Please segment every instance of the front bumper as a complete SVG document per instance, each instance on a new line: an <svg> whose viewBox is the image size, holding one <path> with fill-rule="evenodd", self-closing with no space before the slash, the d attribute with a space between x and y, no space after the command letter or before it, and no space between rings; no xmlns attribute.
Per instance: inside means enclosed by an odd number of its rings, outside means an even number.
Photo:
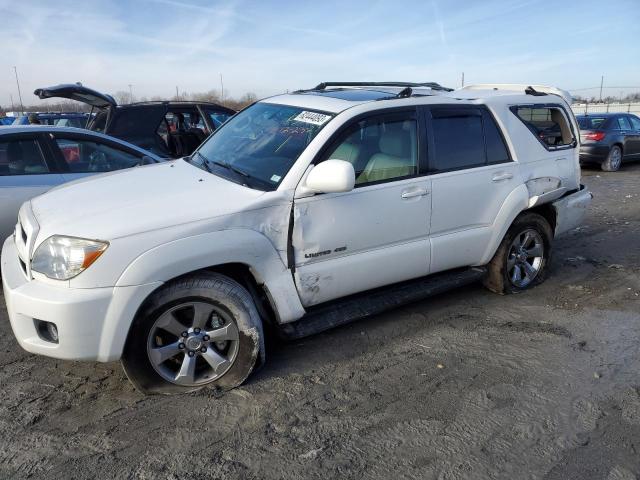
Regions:
<svg viewBox="0 0 640 480"><path fill-rule="evenodd" d="M80 360L113 361L121 357L130 325L139 307L149 294L162 284L161 282L134 286L81 289L59 286L28 279L20 265L14 240L12 236L4 242L1 255L2 285L9 318L13 332L21 347L32 353L63 359ZM38 320L54 323L58 331L58 344L47 340L39 333L36 326Z"/></svg>
<svg viewBox="0 0 640 480"><path fill-rule="evenodd" d="M608 145L592 144L582 144L580 147L579 157L581 163L602 163L607 157L609 153L610 148Z"/></svg>
<svg viewBox="0 0 640 480"><path fill-rule="evenodd" d="M555 235L556 237L573 229L581 225L586 215L587 210L592 201L593 195L584 185L581 185L579 190L566 195L551 203L556 212L556 222Z"/></svg>

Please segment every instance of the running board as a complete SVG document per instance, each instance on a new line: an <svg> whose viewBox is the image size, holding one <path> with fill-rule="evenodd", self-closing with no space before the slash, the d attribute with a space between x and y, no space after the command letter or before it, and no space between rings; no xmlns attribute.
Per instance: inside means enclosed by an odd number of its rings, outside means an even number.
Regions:
<svg viewBox="0 0 640 480"><path fill-rule="evenodd" d="M415 302L452 289L478 281L486 274L486 269L479 267L436 274L354 295L322 305L308 308L307 314L297 321L277 326L282 339L293 340L316 334L332 328L350 323L356 320L372 316L408 303Z"/></svg>

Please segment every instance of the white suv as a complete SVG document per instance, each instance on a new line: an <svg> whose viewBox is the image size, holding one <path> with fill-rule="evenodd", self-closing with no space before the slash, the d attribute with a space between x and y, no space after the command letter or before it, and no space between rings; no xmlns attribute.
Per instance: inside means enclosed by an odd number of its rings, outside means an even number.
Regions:
<svg viewBox="0 0 640 480"><path fill-rule="evenodd" d="M57 188L22 205L14 236L5 241L2 252L3 287L11 325L20 345L28 351L62 359L109 361L121 359L127 375L140 390L149 393L187 391L211 384L224 389L239 385L264 358L264 323L289 339L306 335L479 279L497 293L519 292L545 279L553 238L579 224L592 198L580 183L578 128L564 92L549 87L508 85L473 86L451 92L434 84L331 84L265 99L238 113L204 143L191 157L102 176Z"/></svg>

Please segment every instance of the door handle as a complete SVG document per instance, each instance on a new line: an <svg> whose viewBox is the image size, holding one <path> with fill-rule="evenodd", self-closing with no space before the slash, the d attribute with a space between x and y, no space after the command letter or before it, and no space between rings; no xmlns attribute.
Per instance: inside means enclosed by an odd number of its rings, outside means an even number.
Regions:
<svg viewBox="0 0 640 480"><path fill-rule="evenodd" d="M402 192L401 196L403 199L407 199L415 197L419 197L423 196L428 195L429 192L425 189L418 189L414 190L411 190Z"/></svg>
<svg viewBox="0 0 640 480"><path fill-rule="evenodd" d="M513 178L513 174L509 173L501 173L493 176L492 180L493 182L497 182L505 180L508 180Z"/></svg>

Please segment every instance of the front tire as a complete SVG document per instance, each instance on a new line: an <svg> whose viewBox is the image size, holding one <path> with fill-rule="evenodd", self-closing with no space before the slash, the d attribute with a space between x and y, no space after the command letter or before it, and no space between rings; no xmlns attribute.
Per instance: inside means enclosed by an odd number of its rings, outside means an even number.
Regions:
<svg viewBox="0 0 640 480"><path fill-rule="evenodd" d="M601 165L601 170L609 172L617 171L620 169L622 162L622 149L617 145L612 146L606 159Z"/></svg>
<svg viewBox="0 0 640 480"><path fill-rule="evenodd" d="M152 295L132 325L125 347L122 362L125 373L137 389L146 394L167 394L194 391L206 386L213 386L222 390L231 389L243 383L258 363L264 360L264 337L262 323L251 296L247 290L232 279L217 273L204 272L179 279L166 285Z"/></svg>
<svg viewBox="0 0 640 480"><path fill-rule="evenodd" d="M503 294L517 293L530 288L543 282L546 277L549 263L553 236L552 230L546 219L537 213L524 213L517 217L507 232L493 258L487 266L488 271L483 283L490 290L496 293Z"/></svg>

